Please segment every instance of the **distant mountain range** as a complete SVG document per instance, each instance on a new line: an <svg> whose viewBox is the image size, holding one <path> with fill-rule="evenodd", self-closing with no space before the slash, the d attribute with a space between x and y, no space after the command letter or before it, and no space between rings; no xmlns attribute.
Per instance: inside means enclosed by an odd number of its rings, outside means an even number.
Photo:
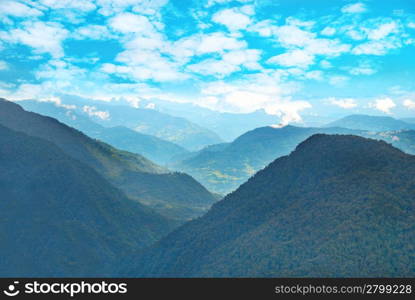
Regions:
<svg viewBox="0 0 415 300"><path fill-rule="evenodd" d="M171 164L171 168L185 172L191 175L213 192L225 194L234 190L259 170L263 168L276 158L290 153L301 142L312 135L317 133L332 134L350 134L384 140L409 153L415 154L415 130L408 130L388 129L394 131L374 132L365 130L336 127L317 128L297 127L289 125L281 128L267 127L258 128L242 135L231 143L214 145L194 153L176 157L176 163ZM399 124L404 122L390 118L392 123ZM375 117L367 116L368 122L372 122ZM359 116L362 125L364 117ZM394 127L391 126L387 128L403 128L398 126Z"/></svg>
<svg viewBox="0 0 415 300"><path fill-rule="evenodd" d="M415 243L415 201L414 197L415 179L415 156L406 154L384 142L348 135L329 135L317 134L302 142L290 155L279 158L255 175L235 191L214 205L207 214L180 227L141 254L129 259L129 264L121 275L153 277L415 277L414 247Z"/></svg>
<svg viewBox="0 0 415 300"><path fill-rule="evenodd" d="M104 176L109 182L122 190L129 197L153 208L163 215L182 221L201 215L217 199L199 183L187 174L172 172L159 166L140 155L118 150L107 144L90 138L82 133L59 122L55 119L23 110L19 105L0 99L0 124L14 130L52 142L70 156L91 167Z"/></svg>
<svg viewBox="0 0 415 300"><path fill-rule="evenodd" d="M161 139L151 135L143 134L123 126L111 127L105 127L98 124L93 121L88 117L72 110L59 106L52 102L42 102L26 100L18 103L26 110L53 117L64 123L81 131L89 136L100 140L110 144L122 150L140 154L153 161L159 164L164 165L171 161L174 156L184 155L189 152L182 147L173 143Z"/></svg>
<svg viewBox="0 0 415 300"><path fill-rule="evenodd" d="M1 192L0 211L0 277L64 277L83 276L98 277L109 276L124 256L153 243L174 228L177 222L170 221L137 202L129 199L87 164L68 155L54 144L45 140L14 131L0 125L0 188ZM14 115L17 121L30 128L36 125L27 118L21 119ZM0 112L4 112L5 106L2 102ZM51 124L57 121L46 119ZM56 132L51 125L50 130Z"/></svg>
<svg viewBox="0 0 415 300"><path fill-rule="evenodd" d="M95 122L105 127L112 127L123 126L134 130L141 133L155 136L164 140L172 142L186 149L194 151L199 150L205 146L222 142L220 138L216 133L201 126L191 122L184 118L173 116L148 108L136 108L129 105L124 105L91 100L72 96L62 96L62 103L68 110L88 117ZM33 105L31 109L36 109Z"/></svg>
<svg viewBox="0 0 415 300"><path fill-rule="evenodd" d="M415 125L405 121L396 119L391 117L381 116L357 115L351 115L330 123L325 126L328 127L340 127L359 130L363 130L379 132L386 131L406 130L415 129Z"/></svg>
<svg viewBox="0 0 415 300"><path fill-rule="evenodd" d="M229 142L246 132L256 128L279 123L280 118L274 115L267 114L264 110L260 110L250 113L228 113L215 111L189 103L181 103L152 99L150 100L144 100L139 103L143 106L153 105L155 110L174 116L181 117L210 130L216 133L224 140Z"/></svg>
<svg viewBox="0 0 415 300"><path fill-rule="evenodd" d="M208 147L181 161L171 167L190 174L205 185L209 189L216 192L225 194L235 189L258 171L263 168L276 158L288 154L302 141L314 134L319 133L360 133L352 130L339 128L307 128L290 126L286 126L282 128L264 127L255 129L244 134L231 143L213 147Z"/></svg>

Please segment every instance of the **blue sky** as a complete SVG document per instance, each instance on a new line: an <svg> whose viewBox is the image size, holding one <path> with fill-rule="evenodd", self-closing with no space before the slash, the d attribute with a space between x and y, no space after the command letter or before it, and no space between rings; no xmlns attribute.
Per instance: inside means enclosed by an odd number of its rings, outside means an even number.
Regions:
<svg viewBox="0 0 415 300"><path fill-rule="evenodd" d="M0 0L0 96L16 100L32 98L57 101L61 95L66 94L109 101L125 100L137 107L142 99L162 99L177 102L189 102L215 110L242 113L263 109L282 118L284 123L300 122L304 115L323 116L363 113L406 117L415 116L415 0L346 1L342 0L276 0L250 1L208 0L202 1L160 0Z"/></svg>

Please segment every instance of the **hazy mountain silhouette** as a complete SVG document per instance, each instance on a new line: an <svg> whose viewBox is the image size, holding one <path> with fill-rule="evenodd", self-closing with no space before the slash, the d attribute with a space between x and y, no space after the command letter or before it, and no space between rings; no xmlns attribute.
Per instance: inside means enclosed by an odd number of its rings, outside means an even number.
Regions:
<svg viewBox="0 0 415 300"><path fill-rule="evenodd" d="M127 268L129 276L170 277L290 277L314 276L321 277L413 277L415 273L415 262L413 258L415 243L415 156L406 154L386 143L356 136L328 135L317 134L302 143L289 155L277 159L234 192L215 204L207 214L180 227L149 249L144 255L136 257L136 266Z"/></svg>
<svg viewBox="0 0 415 300"><path fill-rule="evenodd" d="M0 250L0 276L13 277L29 277L108 276L122 257L154 242L172 229L175 224L137 202L129 199L90 167L64 153L60 148L45 140L14 131L0 125L0 189L1 193L0 210L0 239L2 243Z"/></svg>
<svg viewBox="0 0 415 300"><path fill-rule="evenodd" d="M382 131L401 130L415 129L415 125L391 117L383 116L356 115L355 115L351 115L345 117L341 119L330 123L325 126L328 127L340 127L352 129L364 130L380 132Z"/></svg>
<svg viewBox="0 0 415 300"><path fill-rule="evenodd" d="M52 118L23 110L19 105L5 100L0 100L0 124L15 130L50 141L59 147L67 154L93 168L113 184L124 192L132 199L140 201L152 207L164 215L180 220L185 220L200 215L216 200L213 195L189 175L175 172L173 173L164 168L157 165L140 155L118 150L107 144L90 138L79 131L65 125Z"/></svg>
<svg viewBox="0 0 415 300"><path fill-rule="evenodd" d="M360 131L338 128L307 128L303 127L287 126L280 128L275 128L267 126L255 129L244 134L231 143L208 147L192 155L185 157L178 157L179 161L171 167L185 172L191 175L212 191L225 194L235 189L258 171L263 168L276 158L288 154L301 142L312 135L318 133L331 133L358 134Z"/></svg>
<svg viewBox="0 0 415 300"><path fill-rule="evenodd" d="M199 150L205 146L212 144L221 143L220 137L214 132L189 121L185 118L177 117L148 108L136 108L126 104L97 101L73 96L63 95L61 98L63 103L76 106L74 111L90 118L94 121L106 127L110 127L123 126L144 134L152 135L179 145L189 150ZM99 118L90 111L100 111L108 114L108 118Z"/></svg>
<svg viewBox="0 0 415 300"><path fill-rule="evenodd" d="M179 155L184 155L189 152L178 145L147 134L143 134L123 126L111 127L104 127L94 122L88 117L65 107L59 106L52 102L42 102L28 100L18 102L26 110L55 118L64 123L81 131L89 136L100 140L120 149L140 154L157 163L164 165L171 161L172 158Z"/></svg>

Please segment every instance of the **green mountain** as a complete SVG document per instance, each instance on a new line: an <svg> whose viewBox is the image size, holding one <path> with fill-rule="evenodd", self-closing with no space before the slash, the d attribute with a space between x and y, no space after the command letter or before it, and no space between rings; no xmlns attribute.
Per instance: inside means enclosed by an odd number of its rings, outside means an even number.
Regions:
<svg viewBox="0 0 415 300"><path fill-rule="evenodd" d="M61 122L77 129L89 136L98 139L122 150L140 154L149 159L161 165L166 165L174 156L184 155L189 152L181 147L175 144L150 135L140 133L124 126L120 126L108 128L100 125L94 122L89 118L74 111L61 106L57 106L54 102L42 102L26 100L18 103L26 110L56 118Z"/></svg>
<svg viewBox="0 0 415 300"><path fill-rule="evenodd" d="M0 277L61 277L86 276L99 277L111 275L110 271L118 264L121 258L158 240L172 229L174 224L136 201L132 201L97 173L94 169L64 153L60 148L45 140L14 131L0 125L0 238L2 246L0 248Z"/></svg>
<svg viewBox="0 0 415 300"><path fill-rule="evenodd" d="M178 228L135 259L135 266L126 268L128 276L167 277L415 277L415 271L415 156L407 154L384 142L348 135L327 135L317 134L302 143L288 156L281 157L259 172L239 188L214 205L207 214Z"/></svg>
<svg viewBox="0 0 415 300"><path fill-rule="evenodd" d="M415 129L415 125L390 117L380 116L358 115L351 115L338 120L333 122L326 125L326 127L340 127L352 129L372 131L378 132L385 131L404 130Z"/></svg>
<svg viewBox="0 0 415 300"><path fill-rule="evenodd" d="M320 133L327 134L350 134L387 141L402 150L410 154L415 154L415 130L407 130L380 132L373 132L334 127L335 128L314 128L287 126L282 128L264 127L255 129L244 134L231 143L226 143L210 146L198 152L176 157L177 162L171 165L171 168L185 172L191 175L208 188L209 190L224 194L228 193L234 190L241 184L247 180L259 170L263 168L276 158L290 153L301 142L314 134Z"/></svg>
<svg viewBox="0 0 415 300"><path fill-rule="evenodd" d="M186 149L194 151L199 150L205 146L222 142L220 138L216 133L189 121L185 118L177 117L151 109L145 108L135 108L129 105L114 104L101 101L97 101L71 96L62 96L62 102L67 105L72 105L77 113L91 118L95 122L106 127L110 127L123 126L134 130L141 133L151 135L176 144ZM97 117L96 112L103 112L107 114L107 117Z"/></svg>
<svg viewBox="0 0 415 300"><path fill-rule="evenodd" d="M93 168L114 185L122 190L130 198L141 202L153 208L163 215L182 221L201 215L216 199L213 195L189 175L170 171L155 164L140 155L118 150L107 144L90 138L82 133L59 122L55 119L23 110L19 105L0 99L0 124L15 130L50 141L59 147L67 154Z"/></svg>
<svg viewBox="0 0 415 300"><path fill-rule="evenodd" d="M339 128L307 128L301 127L287 126L282 128L262 127L245 133L229 144L220 144L206 148L192 155L185 157L178 157L179 161L171 166L171 168L186 172L195 178L212 191L225 194L230 192L235 189L258 171L263 168L276 158L288 154L302 141L314 134L319 133L359 133L356 131Z"/></svg>

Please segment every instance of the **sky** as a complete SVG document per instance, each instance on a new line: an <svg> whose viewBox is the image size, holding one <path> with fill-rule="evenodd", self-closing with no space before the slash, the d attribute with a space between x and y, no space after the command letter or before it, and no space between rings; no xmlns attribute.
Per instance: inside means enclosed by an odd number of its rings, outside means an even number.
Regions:
<svg viewBox="0 0 415 300"><path fill-rule="evenodd" d="M375 0L359 1L337 0L205 0L201 1L165 0L0 0L0 96L13 100L32 99L56 101L62 95L74 95L86 98L109 101L125 101L138 108L142 100L160 99L176 102L188 102L217 111L239 113L248 113L260 109L277 116L285 123L301 122L304 116L337 116L360 113L398 117L415 117L415 0Z"/></svg>

